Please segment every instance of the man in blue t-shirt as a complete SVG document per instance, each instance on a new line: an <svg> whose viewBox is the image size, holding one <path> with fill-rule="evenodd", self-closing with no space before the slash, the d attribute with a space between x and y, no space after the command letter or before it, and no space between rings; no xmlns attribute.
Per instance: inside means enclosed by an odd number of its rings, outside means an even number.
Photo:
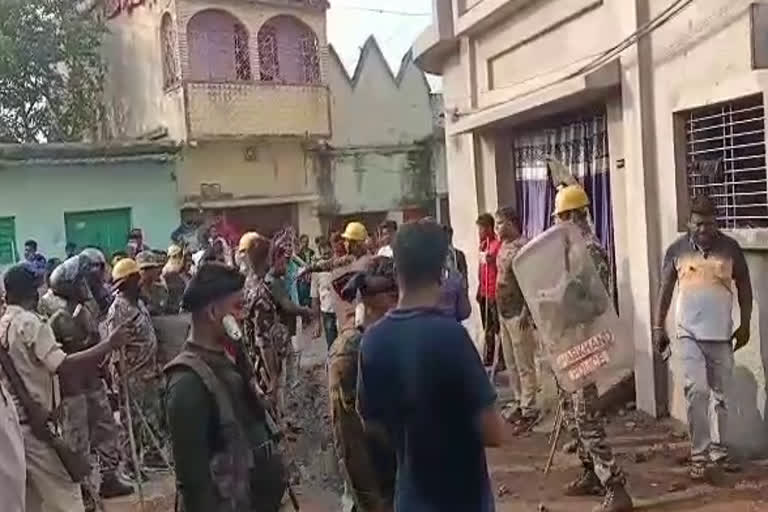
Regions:
<svg viewBox="0 0 768 512"><path fill-rule="evenodd" d="M503 423L496 409L496 396L472 341L463 327L436 307L441 292L440 281L448 247L442 228L433 222L406 224L397 234L393 248L400 295L399 307L366 331L362 345L360 363L359 408L368 431L386 437L397 452L397 483L395 497L395 512L493 512L494 505L485 457L485 447L501 445Z"/></svg>

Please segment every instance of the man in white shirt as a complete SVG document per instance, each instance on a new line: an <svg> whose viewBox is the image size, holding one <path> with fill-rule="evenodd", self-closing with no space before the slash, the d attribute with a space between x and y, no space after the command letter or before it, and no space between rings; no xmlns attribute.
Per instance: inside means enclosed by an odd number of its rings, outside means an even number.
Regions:
<svg viewBox="0 0 768 512"><path fill-rule="evenodd" d="M393 258L393 251L391 245L397 232L398 226L396 221L392 220L384 220L379 226L379 241L380 247L376 256L383 256Z"/></svg>
<svg viewBox="0 0 768 512"><path fill-rule="evenodd" d="M332 287L332 272L318 272L312 274L310 296L312 300L313 309L321 316L323 331L328 346L329 348L337 337L338 330L337 325L337 318L334 306L334 295ZM318 249L321 259L330 259L332 256L332 250L329 242L324 240L318 244Z"/></svg>

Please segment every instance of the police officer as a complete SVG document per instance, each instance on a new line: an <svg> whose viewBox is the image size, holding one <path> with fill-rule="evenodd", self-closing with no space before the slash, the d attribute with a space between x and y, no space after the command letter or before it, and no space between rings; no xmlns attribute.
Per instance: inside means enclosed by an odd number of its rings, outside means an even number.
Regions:
<svg viewBox="0 0 768 512"><path fill-rule="evenodd" d="M380 512L392 510L396 469L396 461L393 449L364 430L362 421L357 411L358 362L364 326L371 325L377 321L397 305L398 292L394 274L394 267L392 258L382 256L374 258L364 272L356 274L346 285L341 294L344 300L352 302L360 295L365 306L364 325L357 328L347 323L329 350L328 363L330 405L336 451L341 463L345 479L345 497L351 494L353 512Z"/></svg>
<svg viewBox="0 0 768 512"><path fill-rule="evenodd" d="M136 262L140 270L140 280L141 296L151 316L156 316L165 314L168 300L168 290L162 279L162 271L164 264L159 255L151 251L142 251L136 257Z"/></svg>
<svg viewBox="0 0 768 512"><path fill-rule="evenodd" d="M624 512L633 510L633 503L625 488L626 477L614 458L611 448L607 445L604 427L597 415L596 407L598 396L596 384L591 384L572 395L566 409L566 418L569 428L577 443L577 451L583 466L583 474L566 488L566 494L572 496L605 495L602 503L594 512ZM570 185L560 189L555 198L555 210L556 222L570 222L579 227L586 243L587 249L609 295L612 296L612 274L608 256L594 232L590 219L588 209L590 202L584 189L578 185Z"/></svg>
<svg viewBox="0 0 768 512"><path fill-rule="evenodd" d="M209 263L202 266L190 282L184 294L183 307L192 314L192 329L190 338L180 354L164 368L167 379L166 410L181 506L185 512L249 512L253 511L278 512L286 487L285 470L281 459L275 448L264 407L252 384L254 377L252 367L242 349L239 321L244 315L244 276L234 268L216 263Z"/></svg>

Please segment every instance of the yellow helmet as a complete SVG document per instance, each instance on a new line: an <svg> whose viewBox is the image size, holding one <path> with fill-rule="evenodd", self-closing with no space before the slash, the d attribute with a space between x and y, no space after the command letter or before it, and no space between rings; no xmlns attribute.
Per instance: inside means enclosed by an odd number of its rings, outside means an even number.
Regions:
<svg viewBox="0 0 768 512"><path fill-rule="evenodd" d="M140 271L139 267L135 260L128 258L123 258L115 264L112 270L112 281L116 284L126 279L134 274L138 274Z"/></svg>
<svg viewBox="0 0 768 512"><path fill-rule="evenodd" d="M171 259L181 258L183 255L183 251L182 249L179 245L173 244L168 247L167 254L168 258Z"/></svg>
<svg viewBox="0 0 768 512"><path fill-rule="evenodd" d="M360 242L364 242L368 237L368 233L366 227L362 223L358 222L351 222L348 223L344 232L341 236L347 240Z"/></svg>
<svg viewBox="0 0 768 512"><path fill-rule="evenodd" d="M261 235L255 232L245 232L240 239L238 249L239 252L243 252L248 251L255 242L263 238Z"/></svg>
<svg viewBox="0 0 768 512"><path fill-rule="evenodd" d="M569 185L559 190L555 198L555 209L554 214L559 215L571 211L580 209L589 206L590 204L589 198L583 188L579 185Z"/></svg>

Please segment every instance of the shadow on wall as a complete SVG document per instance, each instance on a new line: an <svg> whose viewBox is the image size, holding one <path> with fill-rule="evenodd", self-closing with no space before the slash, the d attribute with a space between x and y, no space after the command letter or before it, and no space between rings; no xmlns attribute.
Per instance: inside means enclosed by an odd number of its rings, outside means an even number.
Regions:
<svg viewBox="0 0 768 512"><path fill-rule="evenodd" d="M727 439L729 445L735 454L750 457L758 457L768 455L768 422L766 416L768 409L768 389L765 370L768 366L768 282L761 278L768 269L768 258L759 254L746 254L752 276L755 299L753 318L751 328L752 337L750 343L736 354L733 378L728 391L729 417Z"/></svg>

